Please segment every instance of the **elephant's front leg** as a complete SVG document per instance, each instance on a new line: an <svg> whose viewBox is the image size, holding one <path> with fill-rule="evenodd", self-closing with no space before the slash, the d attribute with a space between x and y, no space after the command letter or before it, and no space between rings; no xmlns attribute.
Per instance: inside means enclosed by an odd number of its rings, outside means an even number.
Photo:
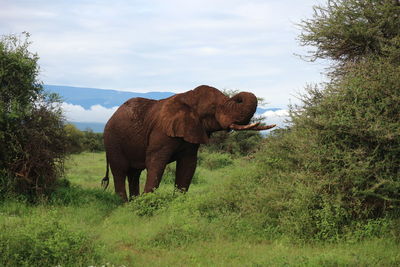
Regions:
<svg viewBox="0 0 400 267"><path fill-rule="evenodd" d="M169 149L164 149L166 150L163 150L151 153L147 153L146 160L147 176L146 183L144 189L144 193L152 192L159 187L166 165L168 162L170 158L172 153Z"/></svg>
<svg viewBox="0 0 400 267"><path fill-rule="evenodd" d="M182 191L186 191L188 190L192 180L197 164L197 155L198 145L197 145L185 153L182 154L178 157L176 167L176 176L175 185L178 190Z"/></svg>

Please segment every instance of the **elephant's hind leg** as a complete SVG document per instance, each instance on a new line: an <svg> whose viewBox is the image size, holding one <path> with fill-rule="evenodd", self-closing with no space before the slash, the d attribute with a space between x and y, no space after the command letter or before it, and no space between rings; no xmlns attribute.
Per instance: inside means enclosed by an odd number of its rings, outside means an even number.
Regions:
<svg viewBox="0 0 400 267"><path fill-rule="evenodd" d="M141 169L130 169L128 173L129 192L129 197L131 198L134 196L138 196L140 192L140 186L139 181L140 175L142 171Z"/></svg>
<svg viewBox="0 0 400 267"><path fill-rule="evenodd" d="M112 174L113 174L115 190L116 194L117 194L121 197L124 202L127 202L128 200L125 187L125 182L127 174L127 171L119 169L116 169L111 167Z"/></svg>

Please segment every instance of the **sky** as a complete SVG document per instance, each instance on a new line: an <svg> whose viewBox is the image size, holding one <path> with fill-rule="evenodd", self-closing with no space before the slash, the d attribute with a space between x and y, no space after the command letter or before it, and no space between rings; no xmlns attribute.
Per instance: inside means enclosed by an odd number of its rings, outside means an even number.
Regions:
<svg viewBox="0 0 400 267"><path fill-rule="evenodd" d="M183 92L204 84L218 88L253 92L258 96L264 98L268 107L276 107L286 109L289 103L297 103L297 95L303 91L306 84L321 82L324 78L322 74L325 67L322 63L311 63L305 61L295 54L305 55L310 48L301 47L297 38L301 30L297 25L302 19L311 18L313 11L311 6L318 4L318 0L192 0L115 0L111 1L93 0L71 0L67 1L43 0L0 0L0 35L26 31L30 33L32 42L31 50L39 54L41 70L40 78L45 84L64 85L141 92L158 91Z"/></svg>

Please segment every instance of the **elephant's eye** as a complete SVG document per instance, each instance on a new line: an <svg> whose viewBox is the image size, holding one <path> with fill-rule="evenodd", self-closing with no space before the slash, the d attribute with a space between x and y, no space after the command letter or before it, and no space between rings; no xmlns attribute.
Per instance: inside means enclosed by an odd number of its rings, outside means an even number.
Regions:
<svg viewBox="0 0 400 267"><path fill-rule="evenodd" d="M236 98L235 101L237 103L242 103L243 102L241 98Z"/></svg>

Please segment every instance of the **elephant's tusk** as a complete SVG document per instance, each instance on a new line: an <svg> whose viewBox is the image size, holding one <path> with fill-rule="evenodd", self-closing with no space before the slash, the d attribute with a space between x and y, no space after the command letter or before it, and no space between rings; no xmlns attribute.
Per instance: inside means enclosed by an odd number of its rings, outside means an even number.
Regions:
<svg viewBox="0 0 400 267"><path fill-rule="evenodd" d="M260 124L258 123L252 123L254 124L244 125L231 124L229 128L235 130L248 130L258 126Z"/></svg>
<svg viewBox="0 0 400 267"><path fill-rule="evenodd" d="M254 130L258 131L270 129L276 126L275 124L271 125L266 125L260 126L259 124L261 123L252 123L254 124L244 125L231 124L229 128L235 130L239 131L242 130Z"/></svg>
<svg viewBox="0 0 400 267"><path fill-rule="evenodd" d="M275 124L271 125L264 125L255 127L250 129L251 130L256 130L258 131L263 130L267 130L275 127L277 125Z"/></svg>

